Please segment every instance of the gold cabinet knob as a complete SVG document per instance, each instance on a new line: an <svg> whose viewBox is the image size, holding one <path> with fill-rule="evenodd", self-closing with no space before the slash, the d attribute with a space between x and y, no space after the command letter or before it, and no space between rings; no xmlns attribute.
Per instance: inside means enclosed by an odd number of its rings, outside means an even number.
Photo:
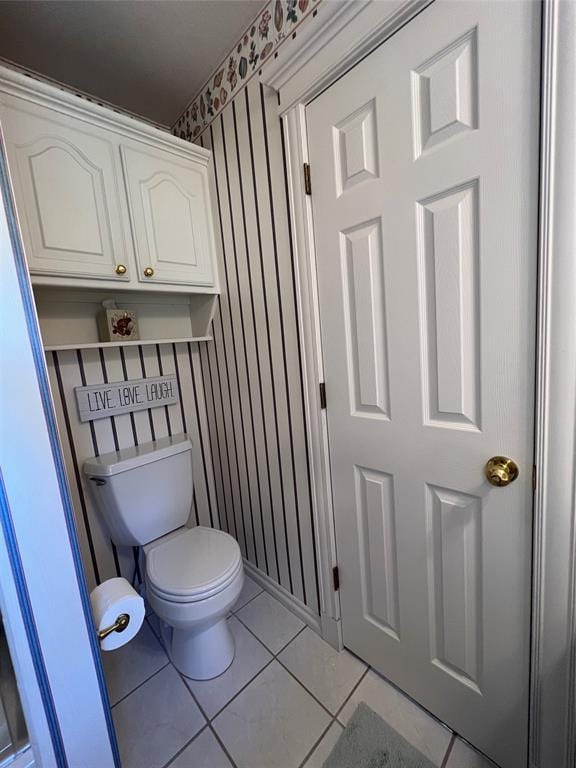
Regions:
<svg viewBox="0 0 576 768"><path fill-rule="evenodd" d="M116 274L118 275L122 275L126 274L127 270L126 266L122 264L118 264L115 269Z"/></svg>
<svg viewBox="0 0 576 768"><path fill-rule="evenodd" d="M150 267L146 267L143 271L144 276L150 278L148 277L152 277L154 274L154 269Z"/></svg>
<svg viewBox="0 0 576 768"><path fill-rule="evenodd" d="M489 459L485 466L485 474L489 482L496 487L503 487L513 482L518 477L519 471L517 464L511 458L500 456L494 456Z"/></svg>

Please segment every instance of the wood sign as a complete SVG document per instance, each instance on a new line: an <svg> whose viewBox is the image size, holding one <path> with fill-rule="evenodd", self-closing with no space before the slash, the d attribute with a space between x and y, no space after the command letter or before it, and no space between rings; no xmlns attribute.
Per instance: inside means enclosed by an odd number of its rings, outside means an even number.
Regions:
<svg viewBox="0 0 576 768"><path fill-rule="evenodd" d="M138 380L115 382L86 386L76 387L75 391L80 421L84 422L118 415L135 411L173 404L179 402L179 395L177 379L175 374L161 376Z"/></svg>

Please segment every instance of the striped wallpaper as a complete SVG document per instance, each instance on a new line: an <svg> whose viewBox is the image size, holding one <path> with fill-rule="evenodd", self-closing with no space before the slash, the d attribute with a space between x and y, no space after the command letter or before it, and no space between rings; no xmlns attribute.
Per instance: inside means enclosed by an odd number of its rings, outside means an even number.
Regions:
<svg viewBox="0 0 576 768"><path fill-rule="evenodd" d="M276 94L253 78L196 140L213 152L215 196L221 248L220 271L222 290L213 325L214 341L200 349L216 491L223 527L236 536L247 559L315 612L319 613L318 569L312 515L301 361L296 312L295 280L287 197L284 148Z"/></svg>
<svg viewBox="0 0 576 768"><path fill-rule="evenodd" d="M108 578L122 574L132 582L136 569L135 554L131 548L114 547L94 508L87 483L82 473L82 463L88 457L140 444L158 438L187 431L191 437L193 445L194 497L190 523L219 526L219 517L214 488L199 345L179 342L174 344L149 345L53 352L47 353L47 364L74 509L81 550L89 589ZM176 372L181 394L180 403L81 424L78 418L74 392L76 386L157 376Z"/></svg>

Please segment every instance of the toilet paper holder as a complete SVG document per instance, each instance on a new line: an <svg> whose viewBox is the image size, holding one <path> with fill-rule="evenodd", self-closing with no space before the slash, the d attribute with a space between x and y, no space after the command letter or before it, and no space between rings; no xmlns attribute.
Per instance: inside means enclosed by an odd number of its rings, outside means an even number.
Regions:
<svg viewBox="0 0 576 768"><path fill-rule="evenodd" d="M122 633L128 626L130 622L130 616L124 613L119 615L116 620L112 625L101 630L97 631L98 639L102 640L104 639L114 632Z"/></svg>

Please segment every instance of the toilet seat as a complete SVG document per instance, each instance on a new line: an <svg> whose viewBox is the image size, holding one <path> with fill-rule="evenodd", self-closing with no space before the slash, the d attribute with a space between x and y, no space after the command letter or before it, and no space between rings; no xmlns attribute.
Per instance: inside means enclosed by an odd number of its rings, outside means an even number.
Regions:
<svg viewBox="0 0 576 768"><path fill-rule="evenodd" d="M199 603L208 599L219 595L227 589L243 572L243 565L241 561L235 571L226 582L215 587L195 594L177 594L167 591L162 591L157 588L148 580L148 593L154 595L158 598L169 603L183 604L190 604Z"/></svg>
<svg viewBox="0 0 576 768"><path fill-rule="evenodd" d="M222 531L201 526L187 529L151 548L146 557L146 575L149 588L160 598L171 602L190 603L206 599L220 593L236 579L242 570L242 556L237 542L228 534Z"/></svg>

